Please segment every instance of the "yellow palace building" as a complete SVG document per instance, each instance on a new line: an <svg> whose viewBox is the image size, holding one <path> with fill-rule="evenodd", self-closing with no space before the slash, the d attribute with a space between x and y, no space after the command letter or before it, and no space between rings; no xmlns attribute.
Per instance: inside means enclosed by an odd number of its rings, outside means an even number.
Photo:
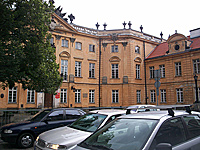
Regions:
<svg viewBox="0 0 200 150"><path fill-rule="evenodd" d="M122 29L112 30L106 30L106 24L103 25L104 30L99 30L99 23L96 24L96 29L88 28L73 24L73 15L70 15L70 23L62 14L58 8L52 16L52 20L49 31L52 35L51 43L56 49L56 60L60 67L59 71L63 78L63 82L60 87L56 92L58 94L54 95L43 93L37 93L32 90L23 90L20 84L11 89L8 88L4 90L0 89L1 98L0 99L0 108L31 108L64 107L121 107L137 104L175 104L179 103L184 104L194 103L196 96L196 89L195 84L194 75L200 72L199 62L200 56L199 50L200 46L200 29L192 30L189 37L176 33L165 40L161 38L150 35L143 32L143 26L140 27L140 32L131 28L131 22L127 23L123 23ZM156 91L154 76L154 70L160 70L162 76L159 81L161 86ZM157 93L159 90L159 96Z"/></svg>

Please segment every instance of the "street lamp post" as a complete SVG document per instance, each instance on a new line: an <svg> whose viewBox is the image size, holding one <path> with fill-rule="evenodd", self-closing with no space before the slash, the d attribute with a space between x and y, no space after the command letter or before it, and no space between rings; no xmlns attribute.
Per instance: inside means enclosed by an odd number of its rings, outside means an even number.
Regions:
<svg viewBox="0 0 200 150"><path fill-rule="evenodd" d="M200 102L197 100L199 99L198 96L198 91L197 82L198 76L195 74L194 78L195 82L195 86L196 94L196 98L195 103L196 103Z"/></svg>

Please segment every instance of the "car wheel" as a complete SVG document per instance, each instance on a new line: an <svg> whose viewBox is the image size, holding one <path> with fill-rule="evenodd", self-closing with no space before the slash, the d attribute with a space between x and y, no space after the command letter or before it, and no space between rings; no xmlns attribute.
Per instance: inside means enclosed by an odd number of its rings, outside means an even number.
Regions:
<svg viewBox="0 0 200 150"><path fill-rule="evenodd" d="M34 138L32 134L28 133L24 133L20 135L18 139L18 146L24 148L32 147L34 142Z"/></svg>

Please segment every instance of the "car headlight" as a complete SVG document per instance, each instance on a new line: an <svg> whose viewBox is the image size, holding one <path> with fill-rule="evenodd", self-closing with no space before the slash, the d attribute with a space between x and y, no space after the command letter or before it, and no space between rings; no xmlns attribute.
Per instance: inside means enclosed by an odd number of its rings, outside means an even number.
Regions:
<svg viewBox="0 0 200 150"><path fill-rule="evenodd" d="M58 150L66 150L67 148L67 146L56 144L54 144L48 143L46 147L51 149Z"/></svg>
<svg viewBox="0 0 200 150"><path fill-rule="evenodd" d="M36 141L37 143L39 139L39 135L36 139Z"/></svg>
<svg viewBox="0 0 200 150"><path fill-rule="evenodd" d="M12 133L13 131L9 129L5 129L4 132L5 133Z"/></svg>

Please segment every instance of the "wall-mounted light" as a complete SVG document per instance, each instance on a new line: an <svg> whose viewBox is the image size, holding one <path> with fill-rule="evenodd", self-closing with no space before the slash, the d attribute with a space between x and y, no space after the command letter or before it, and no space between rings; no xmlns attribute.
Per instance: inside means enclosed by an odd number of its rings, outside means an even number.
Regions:
<svg viewBox="0 0 200 150"><path fill-rule="evenodd" d="M74 86L71 86L71 91L72 89L74 93L76 90Z"/></svg>

